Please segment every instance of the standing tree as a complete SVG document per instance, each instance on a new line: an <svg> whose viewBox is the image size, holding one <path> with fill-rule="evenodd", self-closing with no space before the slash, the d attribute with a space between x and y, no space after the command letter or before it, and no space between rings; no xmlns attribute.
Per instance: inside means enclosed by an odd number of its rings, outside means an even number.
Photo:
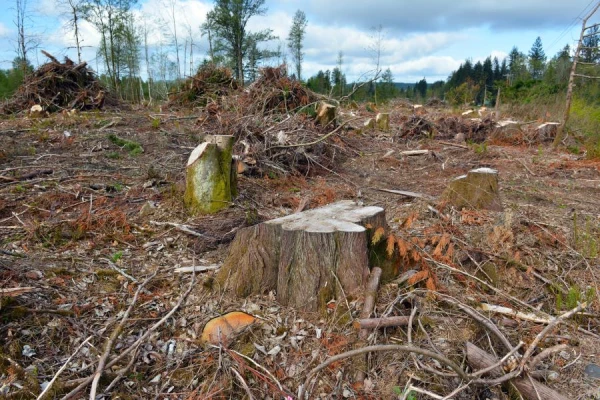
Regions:
<svg viewBox="0 0 600 400"><path fill-rule="evenodd" d="M600 60L600 52L599 48L600 42L600 34L598 25L592 25L586 32L586 34L582 41L581 56L582 61L586 63L598 63Z"/></svg>
<svg viewBox="0 0 600 400"><path fill-rule="evenodd" d="M394 83L393 75L391 69L388 67L382 74L380 88L380 97L382 101L386 101L397 96L398 95L398 91Z"/></svg>
<svg viewBox="0 0 600 400"><path fill-rule="evenodd" d="M529 53L529 67L532 78L538 80L542 78L545 66L546 60L546 56L543 49L541 39L538 35Z"/></svg>
<svg viewBox="0 0 600 400"><path fill-rule="evenodd" d="M512 48L512 49L508 56L508 66L510 74L510 84L520 81L526 80L528 77L528 73L526 63L526 56L518 50L516 46Z"/></svg>
<svg viewBox="0 0 600 400"><path fill-rule="evenodd" d="M29 13L27 9L27 0L16 0L15 5L16 14L14 23L17 29L17 37L16 50L17 56L15 60L20 60L20 64L18 66L24 77L28 72L29 61L28 56L29 51L37 47L39 43L39 39L26 31L28 27L27 22L29 19Z"/></svg>
<svg viewBox="0 0 600 400"><path fill-rule="evenodd" d="M79 26L83 11L83 0L56 0L56 5L60 8L64 10L63 15L67 18L66 23L66 27L71 31L73 31L75 42L75 46L77 53L78 63L82 63L81 54L81 46L82 38L80 37Z"/></svg>
<svg viewBox="0 0 600 400"><path fill-rule="evenodd" d="M173 45L175 49L176 60L177 68L177 79L180 80L181 78L181 71L180 52L179 54L180 47L178 39L177 28L178 25L176 16L176 12L177 0L166 0L165 5L167 9L169 14L168 16L170 20L169 31L170 29L170 35L173 41Z"/></svg>
<svg viewBox="0 0 600 400"><path fill-rule="evenodd" d="M210 13L214 21L216 35L222 39L225 50L235 68L234 69L236 78L243 87L244 81L244 61L249 51L253 50L255 45L261 42L275 39L270 28L257 32L251 33L246 30L247 23L252 16L260 15L264 15L267 9L263 7L265 0L215 0L215 7Z"/></svg>
<svg viewBox="0 0 600 400"><path fill-rule="evenodd" d="M115 92L119 92L120 79L122 66L128 61L124 57L123 50L123 46L126 41L125 38L128 27L127 20L130 16L130 7L135 4L138 0L87 0L83 6L83 12L84 18L94 25L96 29L100 34L100 44L99 53L105 64L107 74L109 78L111 87Z"/></svg>
<svg viewBox="0 0 600 400"><path fill-rule="evenodd" d="M290 49L291 55L295 65L296 78L301 81L301 72L304 53L302 52L303 44L307 22L306 16L304 12L300 10L297 10L294 16L291 28L288 37L288 48Z"/></svg>
<svg viewBox="0 0 600 400"><path fill-rule="evenodd" d="M379 78L381 71L380 63L381 61L381 54L383 50L384 31L381 24L376 27L372 28L371 43L368 50L372 53L372 57L375 64L375 69L373 81L374 82L373 86L374 101L376 105L378 101L377 96L377 85L376 83Z"/></svg>

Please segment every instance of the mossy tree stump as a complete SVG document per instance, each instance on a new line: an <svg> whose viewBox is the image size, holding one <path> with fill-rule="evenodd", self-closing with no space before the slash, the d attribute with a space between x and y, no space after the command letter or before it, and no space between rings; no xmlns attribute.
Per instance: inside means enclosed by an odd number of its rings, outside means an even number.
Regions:
<svg viewBox="0 0 600 400"><path fill-rule="evenodd" d="M383 132L389 132L390 130L390 124L389 113L381 113L377 114L375 122L376 122L377 129Z"/></svg>
<svg viewBox="0 0 600 400"><path fill-rule="evenodd" d="M233 198L237 193L236 168L232 168L232 152L234 137L229 135L206 136L205 142L196 147L191 153L187 163L186 174L186 188L184 196L184 202L190 212L194 214L209 214L214 213L229 206Z"/></svg>
<svg viewBox="0 0 600 400"><path fill-rule="evenodd" d="M452 180L442 195L442 199L446 201L458 209L466 208L479 209L486 209L495 211L499 211L503 210L499 194L498 175L497 171L489 168L480 168L469 171L466 175L460 176Z"/></svg>
<svg viewBox="0 0 600 400"><path fill-rule="evenodd" d="M264 294L275 289L278 302L284 305L310 311L323 310L329 300L355 295L363 289L369 272L368 237L368 228L386 227L384 210L379 207L362 207L351 201L342 201L319 208L268 221L239 231L230 248L230 252L218 274L217 279L221 286L231 289L239 296L243 297L253 294Z"/></svg>

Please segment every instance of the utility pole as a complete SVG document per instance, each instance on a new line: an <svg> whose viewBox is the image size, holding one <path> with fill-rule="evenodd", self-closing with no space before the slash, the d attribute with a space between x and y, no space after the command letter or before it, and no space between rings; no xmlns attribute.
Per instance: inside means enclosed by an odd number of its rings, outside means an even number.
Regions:
<svg viewBox="0 0 600 400"><path fill-rule="evenodd" d="M563 117L563 122L559 125L556 136L553 143L554 149L561 143L565 136L565 127L568 121L571 105L575 76L594 78L592 77L577 74L576 71L579 55L583 47L583 41L586 36L585 32L594 26L586 27L588 21L596 12L600 7L600 0L588 15L586 15L582 22L582 27L577 47L573 58L573 62L570 74L567 91L565 109Z"/></svg>

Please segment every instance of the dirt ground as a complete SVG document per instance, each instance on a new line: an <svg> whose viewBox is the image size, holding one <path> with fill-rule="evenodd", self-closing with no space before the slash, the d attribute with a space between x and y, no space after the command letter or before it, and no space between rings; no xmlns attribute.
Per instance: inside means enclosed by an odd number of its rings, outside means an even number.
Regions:
<svg viewBox="0 0 600 400"><path fill-rule="evenodd" d="M114 341L97 393L111 399L288 399L295 399L310 370L332 356L358 347L360 339L352 323L360 312L363 299L331 305L326 314L304 313L278 305L272 293L238 300L214 285L212 272L195 275L173 271L180 266L221 264L238 229L294 212L302 204L308 209L346 198L383 207L393 235L413 244L424 262L419 264L435 280L410 285L387 282L380 287L375 316L410 315L414 307L417 322L409 336L406 327L376 329L363 344L414 344L443 354L466 369L465 343L469 341L501 358L503 354L496 338L472 318L442 299L449 298L464 304L491 304L553 318L586 301L587 309L557 326L536 346L534 354L563 344L535 367L547 375L546 384L571 399L600 399L600 381L584 371L592 364L600 364L600 306L597 295L600 281L600 162L542 144L468 144L400 133L414 111L391 105L392 133L341 129L330 141L340 150L329 170L316 167L304 175L239 175L239 194L231 208L212 216L189 217L182 203L187 156L205 134L190 112L155 112L145 109L123 112L92 112L43 118L9 117L0 120L0 289L28 287L22 294L2 297L0 305L0 398L35 398L65 364L47 398L62 398L93 374L111 336ZM444 396L464 385L447 367L426 357L392 351L371 354L367 379L358 385L353 379L355 359L337 361L312 377L309 398L408 399L432 398L413 388ZM498 169L503 212L455 210L446 205L377 190L386 189L410 191L438 197L451 179L479 166ZM260 318L260 322L240 335L229 349L205 346L198 340L206 321L230 311L245 311ZM515 346L522 340L526 349L546 325L514 316L483 312ZM454 399L519 398L508 387L470 384L455 394ZM403 150L430 149L427 155L401 156ZM155 273L133 304L132 299L141 282ZM184 224L202 235L189 235L172 224ZM436 244L444 234L448 239L445 250L436 252ZM87 386L72 398L88 398ZM131 312L122 327L118 325L131 304ZM352 113L370 117L364 109ZM75 351L87 337L88 344Z"/></svg>

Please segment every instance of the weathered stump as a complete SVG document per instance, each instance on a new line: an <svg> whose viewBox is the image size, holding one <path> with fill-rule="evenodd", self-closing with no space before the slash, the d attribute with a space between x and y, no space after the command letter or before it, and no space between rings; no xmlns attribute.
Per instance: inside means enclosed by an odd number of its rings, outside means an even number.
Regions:
<svg viewBox="0 0 600 400"><path fill-rule="evenodd" d="M196 147L191 153L187 163L186 174L186 188L184 198L185 205L193 213L207 214L214 213L229 206L233 198L237 193L236 168L232 168L232 149L234 140L233 136L227 135L206 136L205 142Z"/></svg>
<svg viewBox="0 0 600 400"><path fill-rule="evenodd" d="M363 288L369 272L368 241L367 230L386 226L384 210L379 207L362 207L351 201L342 201L319 208L265 222L239 231L230 248L230 252L217 277L218 282L243 297L253 294L261 294L275 290L277 299L281 304L311 311L323 310L328 301L355 294Z"/></svg>
<svg viewBox="0 0 600 400"><path fill-rule="evenodd" d="M466 175L460 176L451 181L442 195L442 199L446 201L458 209L466 208L483 209L487 209L497 211L501 211L502 207L499 195L498 175L497 171L489 168L480 168L469 171Z"/></svg>
<svg viewBox="0 0 600 400"><path fill-rule="evenodd" d="M325 126L331 123L331 122L335 122L336 116L336 106L325 102L321 102L318 106L316 112L317 113L316 118L317 121L320 125Z"/></svg>
<svg viewBox="0 0 600 400"><path fill-rule="evenodd" d="M386 132L390 131L390 126L389 113L378 113L376 117L376 123L377 129L383 132Z"/></svg>

